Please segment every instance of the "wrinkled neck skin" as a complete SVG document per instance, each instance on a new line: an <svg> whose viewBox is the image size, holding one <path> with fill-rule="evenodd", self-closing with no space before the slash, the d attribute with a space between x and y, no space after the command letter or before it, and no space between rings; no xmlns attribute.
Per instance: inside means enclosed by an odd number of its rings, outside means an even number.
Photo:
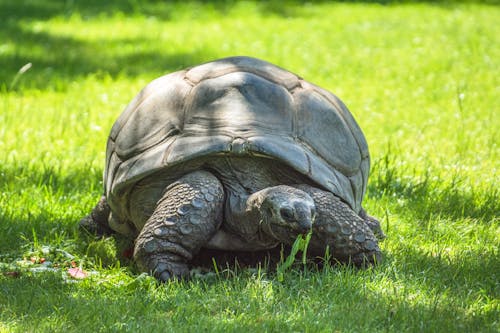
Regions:
<svg viewBox="0 0 500 333"><path fill-rule="evenodd" d="M246 207L245 209L246 215L254 221L258 221L258 232L272 238L273 239L278 240L278 238L272 231L271 226L271 222L269 219L269 214L264 213L266 208L263 205L264 199L268 189L264 189L253 194L249 196L246 201Z"/></svg>
<svg viewBox="0 0 500 333"><path fill-rule="evenodd" d="M226 212L230 213L226 217L226 228L232 232L237 234L250 241L258 243L261 247L268 248L272 248L278 245L280 241L271 231L270 224L266 214L262 214L262 205L264 198L262 190L249 195L245 195L241 193L229 193L226 203Z"/></svg>

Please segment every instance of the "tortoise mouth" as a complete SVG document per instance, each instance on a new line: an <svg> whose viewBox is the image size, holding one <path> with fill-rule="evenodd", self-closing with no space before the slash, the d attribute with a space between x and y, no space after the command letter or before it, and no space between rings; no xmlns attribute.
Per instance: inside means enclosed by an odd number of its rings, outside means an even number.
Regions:
<svg viewBox="0 0 500 333"><path fill-rule="evenodd" d="M311 230L310 228L306 230L292 228L291 226L287 226L272 224L264 224L262 230L264 233L283 243L287 245L292 245L295 241L299 235L306 235Z"/></svg>

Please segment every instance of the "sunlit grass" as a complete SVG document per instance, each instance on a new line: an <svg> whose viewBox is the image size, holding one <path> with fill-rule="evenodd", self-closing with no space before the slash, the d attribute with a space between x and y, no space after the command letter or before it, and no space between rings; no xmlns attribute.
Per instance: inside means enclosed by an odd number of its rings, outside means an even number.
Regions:
<svg viewBox="0 0 500 333"><path fill-rule="evenodd" d="M500 12L498 7L475 4L451 5L414 4L388 5L349 3L295 4L239 2L219 2L204 5L189 1L165 5L161 2L90 2L85 6L76 2L1 1L0 6L0 278L0 331L204 331L378 331L495 332L499 330L500 304L500 223L500 153L498 128L500 124L500 44L496 25ZM302 271L300 264L278 280L273 268L226 270L188 282L159 285L152 278L137 274L122 255L126 245L111 239L97 240L78 231L76 222L92 208L101 193L106 138L113 122L132 97L150 80L171 71L229 55L251 55L276 63L336 93L348 105L366 135L372 156L372 171L364 207L380 219L388 237L382 245L386 260L377 268L359 271L344 266ZM72 261L92 274L72 284L65 271ZM60 265L57 271L33 272L42 257ZM33 65L22 74L17 73L27 62ZM21 272L18 278L9 273Z"/></svg>

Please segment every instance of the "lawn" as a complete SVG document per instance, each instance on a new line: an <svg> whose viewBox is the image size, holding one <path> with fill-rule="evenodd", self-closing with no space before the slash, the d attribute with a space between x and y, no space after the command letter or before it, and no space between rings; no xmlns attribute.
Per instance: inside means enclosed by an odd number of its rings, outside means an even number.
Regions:
<svg viewBox="0 0 500 333"><path fill-rule="evenodd" d="M500 7L497 2L365 2L246 2L224 1L204 2L112 1L0 0L0 332L149 332L153 331L322 332L496 332L500 331L500 107ZM145 84L157 77L185 67L231 55L248 55L271 61L335 93L347 104L366 135L372 158L371 176L363 206L381 221L387 238L381 245L385 259L379 266L361 271L348 266L303 267L299 263L278 279L274 267L213 269L210 274L197 275L188 282L157 283L153 278L138 273L123 255L124 244L116 238L97 239L78 230L77 221L91 210L101 194L106 138L116 117ZM67 272L73 265L89 272L85 279L72 279Z"/></svg>

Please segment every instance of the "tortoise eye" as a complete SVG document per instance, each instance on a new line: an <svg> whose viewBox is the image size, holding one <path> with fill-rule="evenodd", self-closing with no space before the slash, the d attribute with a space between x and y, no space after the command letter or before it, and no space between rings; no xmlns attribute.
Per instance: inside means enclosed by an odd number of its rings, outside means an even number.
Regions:
<svg viewBox="0 0 500 333"><path fill-rule="evenodd" d="M282 218L286 221L294 221L294 213L292 209L293 208L288 207L284 207L280 209L280 214Z"/></svg>

